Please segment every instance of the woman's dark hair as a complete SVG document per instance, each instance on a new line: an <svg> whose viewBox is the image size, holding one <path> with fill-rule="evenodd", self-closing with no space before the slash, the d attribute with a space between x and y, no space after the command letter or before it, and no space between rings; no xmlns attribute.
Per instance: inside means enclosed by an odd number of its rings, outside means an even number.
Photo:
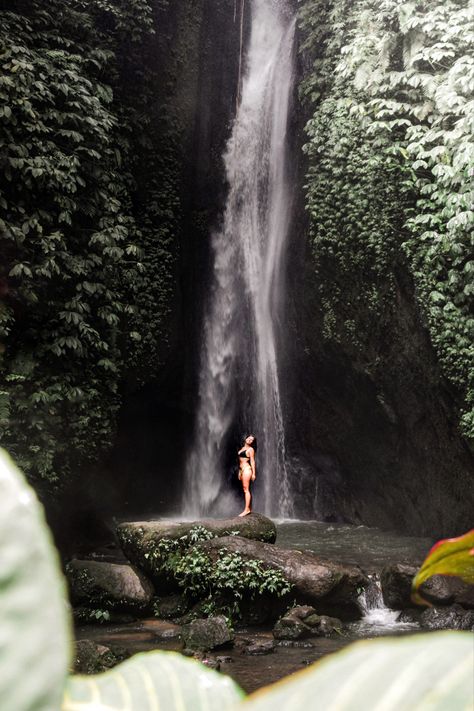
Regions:
<svg viewBox="0 0 474 711"><path fill-rule="evenodd" d="M245 440L249 437L253 437L253 441L252 445L251 445L255 452L257 451L257 440L256 436L251 433L250 433L246 435L244 439Z"/></svg>

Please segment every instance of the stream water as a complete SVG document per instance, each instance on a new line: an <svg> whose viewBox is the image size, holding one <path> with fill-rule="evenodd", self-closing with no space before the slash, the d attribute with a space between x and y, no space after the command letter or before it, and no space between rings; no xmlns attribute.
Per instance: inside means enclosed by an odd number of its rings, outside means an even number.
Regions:
<svg viewBox="0 0 474 711"><path fill-rule="evenodd" d="M197 518L212 512L214 516L226 516L236 508L231 489L225 485L225 455L228 437L236 426L248 428L258 437L262 433L262 445L259 449L259 477L254 493L254 503L264 513L271 516L292 516L292 505L286 467L284 428L278 369L278 327L285 295L284 265L291 211L286 140L293 80L295 21L285 0L250 0L250 36L243 63L241 97L224 158L228 188L222 227L212 237L213 266L203 324L203 335L194 441L187 463L183 510L185 516ZM264 475L272 472L271 480Z"/></svg>
<svg viewBox="0 0 474 711"><path fill-rule="evenodd" d="M328 524L310 521L289 521L277 524L277 545L316 553L337 562L360 565L362 569L373 577L373 583L360 601L363 617L358 621L345 625L343 634L334 638L312 638L301 642L296 646L277 646L272 653L264 656L250 656L244 653L246 642L267 642L272 639L271 629L267 627L241 627L236 630L236 643L233 649L213 653L212 657L222 655L221 671L231 676L248 692L274 682L355 641L388 634L397 635L417 632L417 625L397 622L398 613L384 606L377 578L383 565L397 562L420 565L433 542L431 539L409 537L362 526L352 526L344 524ZM77 639L92 639L106 645L118 645L124 647L131 653L156 649L179 651L182 647L179 637L179 627L156 619L146 619L123 624L81 626L76 631Z"/></svg>

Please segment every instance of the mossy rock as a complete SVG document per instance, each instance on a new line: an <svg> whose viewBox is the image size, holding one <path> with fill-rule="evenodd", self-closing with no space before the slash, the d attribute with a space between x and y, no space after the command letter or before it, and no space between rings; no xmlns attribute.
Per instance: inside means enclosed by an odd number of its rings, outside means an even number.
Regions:
<svg viewBox="0 0 474 711"><path fill-rule="evenodd" d="M129 657L130 655L126 649L117 647L112 648L102 645L90 640L80 640L75 642L75 647L73 661L73 671L77 674L95 674L100 673L112 668Z"/></svg>
<svg viewBox="0 0 474 711"><path fill-rule="evenodd" d="M139 571L135 570L132 566L114 563L74 559L66 565L66 574L69 584L71 599L74 605L80 605L95 608L102 608L110 610L128 610L136 612L148 609L154 594L154 588L148 579Z"/></svg>
<svg viewBox="0 0 474 711"><path fill-rule="evenodd" d="M276 526L270 519L260 514L251 514L245 517L228 519L208 519L190 522L145 521L135 522L124 522L118 525L116 532L119 543L126 557L136 566L145 572L155 584L159 595L180 591L174 576L164 569L167 554L160 551L159 544L164 541L179 542L184 549L196 542L193 538L193 531L199 531L211 538L227 536L274 544L276 537Z"/></svg>
<svg viewBox="0 0 474 711"><path fill-rule="evenodd" d="M341 564L320 557L314 553L282 548L258 541L253 541L237 536L226 536L197 544L213 561L217 560L223 548L229 553L237 553L245 559L259 560L265 567L279 570L292 586L291 594L300 605L314 605L318 614L334 616L344 620L352 620L361 618L361 611L358 599L360 593L369 583L368 578L358 566Z"/></svg>

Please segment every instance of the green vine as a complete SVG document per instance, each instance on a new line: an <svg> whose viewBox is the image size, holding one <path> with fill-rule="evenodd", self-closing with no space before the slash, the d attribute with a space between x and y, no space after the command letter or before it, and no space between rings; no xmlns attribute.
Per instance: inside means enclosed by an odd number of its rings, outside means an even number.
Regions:
<svg viewBox="0 0 474 711"><path fill-rule="evenodd" d="M0 246L3 258L0 273L0 415L2 442L41 490L65 486L70 478L95 463L113 442L124 377L143 383L149 369L158 367L166 347L167 322L173 290L173 263L179 213L177 139L176 129L160 124L159 128L148 110L155 90L157 69L142 65L154 32L151 6L148 0L121 0L115 4L99 0L51 1L46 7L36 0L18 0L1 12L0 47L0 165ZM138 185L136 174L153 176L146 186ZM154 10L159 13L167 4L159 1ZM165 140L174 130L174 142Z"/></svg>
<svg viewBox="0 0 474 711"><path fill-rule="evenodd" d="M400 265L409 271L429 334L445 376L458 393L460 425L466 437L474 437L474 414L473 223L472 167L474 152L472 137L472 103L474 88L473 35L469 28L472 19L468 0L418 2L323 0L300 0L300 22L304 37L302 48L308 67L300 89L302 98L314 112L307 125L309 166L307 185L307 200L316 265L323 276L319 287L325 316L325 337L352 341L362 352L372 326L384 331L394 308L394 276Z"/></svg>

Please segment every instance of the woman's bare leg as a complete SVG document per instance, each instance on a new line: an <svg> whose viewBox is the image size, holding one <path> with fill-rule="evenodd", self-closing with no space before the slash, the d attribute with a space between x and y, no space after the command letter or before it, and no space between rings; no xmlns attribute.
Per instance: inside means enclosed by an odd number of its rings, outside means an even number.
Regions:
<svg viewBox="0 0 474 711"><path fill-rule="evenodd" d="M250 484L252 473L251 467L246 467L243 472L241 478L244 495L245 506L243 511L238 516L242 517L251 513L251 501Z"/></svg>

